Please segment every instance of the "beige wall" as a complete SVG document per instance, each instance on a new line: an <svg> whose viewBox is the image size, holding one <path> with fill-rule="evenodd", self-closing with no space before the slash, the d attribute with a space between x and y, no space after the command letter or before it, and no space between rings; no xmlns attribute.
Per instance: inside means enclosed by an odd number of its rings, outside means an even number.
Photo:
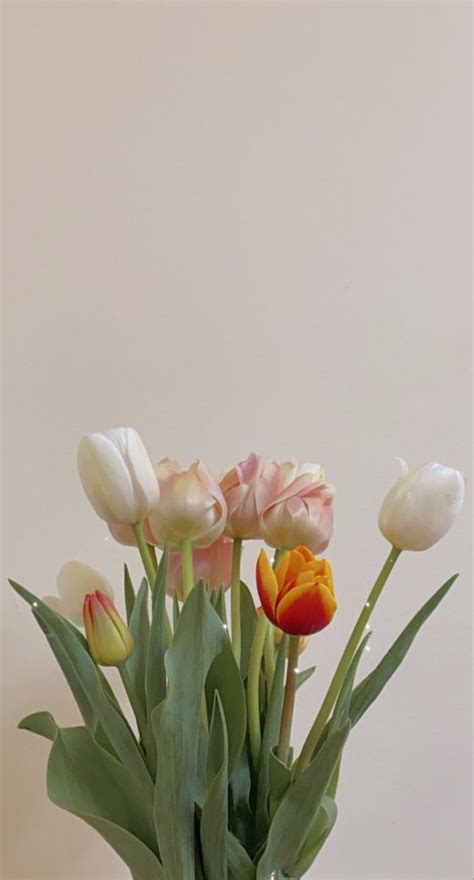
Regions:
<svg viewBox="0 0 474 880"><path fill-rule="evenodd" d="M396 474L395 455L414 463L433 458L469 470L469 4L456 2L213 3L63 2L4 3L5 313L5 571L41 594L52 591L57 570L67 558L87 560L119 584L122 561L134 556L111 543L83 496L75 471L75 449L82 433L124 423L138 427L155 458L171 453L187 461L200 454L216 471L252 450L322 462L337 488L337 535L330 549L340 606L334 625L314 640L304 659L318 664L318 674L306 687L297 712L297 741L307 730L358 608L387 550L376 529L377 505ZM338 825L313 876L323 880L467 880L469 876L469 799L470 603L468 511L453 532L431 552L403 557L374 622L371 652L363 659L364 673L375 663L416 608L455 569L463 573L453 593L424 631L399 675L353 736L344 761ZM63 725L78 719L60 674L26 607L3 586L4 877L52 880L120 880L127 871L90 829L47 803L44 784L47 743L14 728L19 718L34 710L51 709ZM256 548L252 546L245 566L250 582Z"/></svg>

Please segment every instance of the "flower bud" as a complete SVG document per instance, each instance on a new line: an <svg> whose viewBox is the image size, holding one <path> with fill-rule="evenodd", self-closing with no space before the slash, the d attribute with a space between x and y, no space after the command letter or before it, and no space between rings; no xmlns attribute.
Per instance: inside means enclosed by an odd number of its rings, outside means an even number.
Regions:
<svg viewBox="0 0 474 880"><path fill-rule="evenodd" d="M220 487L224 495L227 506L227 520L225 534L230 537L244 539L257 539L261 537L260 530L260 514L279 489L279 465L255 453L251 453L245 461L239 463L229 470L220 480Z"/></svg>
<svg viewBox="0 0 474 880"><path fill-rule="evenodd" d="M449 531L462 507L465 493L465 481L463 476L458 470L435 463L429 463L410 470L404 461L400 460L402 467L402 474L383 501L379 515L379 528L386 539L399 550L421 551L427 549L436 543Z"/></svg>
<svg viewBox="0 0 474 880"><path fill-rule="evenodd" d="M206 582L210 590L218 590L221 586L226 589L230 586L231 578L232 550L232 541L228 538L222 536L207 548L197 548L193 550L193 568L195 584L201 579ZM170 596L177 592L180 599L183 600L182 558L181 553L169 555L166 590Z"/></svg>
<svg viewBox="0 0 474 880"><path fill-rule="evenodd" d="M112 601L114 596L112 587L106 578L95 569L79 561L69 561L63 565L57 576L57 596L47 596L43 599L51 608L69 619L78 626L83 626L83 606L85 596L93 591L98 589Z"/></svg>
<svg viewBox="0 0 474 880"><path fill-rule="evenodd" d="M183 540L191 540L196 547L208 547L221 535L225 527L226 511L225 499L217 482L202 461L198 460L187 470L183 470L175 460L163 459L158 466L157 473L160 489L160 502L157 508L150 512L146 531L147 541L151 536L155 544L163 547L166 541L171 549L178 549Z"/></svg>
<svg viewBox="0 0 474 880"><path fill-rule="evenodd" d="M84 600L83 614L87 640L91 656L97 664L108 666L117 666L123 663L130 655L134 648L133 639L127 627L118 613L114 605L106 595L97 589L93 594L87 594Z"/></svg>
<svg viewBox="0 0 474 880"><path fill-rule="evenodd" d="M293 550L284 552L274 570L265 551L261 551L258 558L256 573L258 591L264 612L273 624L287 634L301 636L310 635L323 629L330 623L337 609L331 567L328 561L323 559L316 559L307 547L299 546Z"/></svg>
<svg viewBox="0 0 474 880"><path fill-rule="evenodd" d="M159 502L159 487L155 472L141 438L133 428L116 428L103 433L93 433L82 438L78 451L78 465L79 475L86 495L99 516L108 523L134 524L141 521Z"/></svg>
<svg viewBox="0 0 474 880"><path fill-rule="evenodd" d="M314 553L319 553L325 550L333 534L333 500L335 492L334 488L323 481L324 473L318 465L305 465L299 466L294 462L286 462L280 466L282 487L277 495L267 504L262 513L260 523L261 534L266 543L275 548L283 547L294 548L300 545L306 546Z"/></svg>

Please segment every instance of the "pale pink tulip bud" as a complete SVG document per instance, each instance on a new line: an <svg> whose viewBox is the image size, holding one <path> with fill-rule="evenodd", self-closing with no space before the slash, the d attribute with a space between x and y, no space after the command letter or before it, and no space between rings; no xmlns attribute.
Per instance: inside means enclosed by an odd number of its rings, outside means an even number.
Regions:
<svg viewBox="0 0 474 880"><path fill-rule="evenodd" d="M280 483L280 469L277 463L268 460L255 453L251 453L245 461L239 463L226 472L220 481L220 486L227 504L227 520L225 534L230 537L244 539L257 539L261 537L260 530L260 515L271 499L277 493Z"/></svg>
<svg viewBox="0 0 474 880"><path fill-rule="evenodd" d="M224 531L227 510L225 500L218 483L201 460L194 462L188 470L183 470L175 460L163 459L158 466L157 473L160 489L160 501L158 507L150 513L148 518L149 530L145 529L146 536L150 535L158 546L163 546L166 542L171 549L178 549L183 540L191 540L196 547L209 547Z"/></svg>
<svg viewBox="0 0 474 880"><path fill-rule="evenodd" d="M291 549L303 544L315 554L324 552L333 534L333 500L335 492L333 487L322 481L324 473L318 465L306 465L298 466L294 461L282 464L281 480L283 487L276 497L263 510L260 523L262 537L272 548L284 547Z"/></svg>

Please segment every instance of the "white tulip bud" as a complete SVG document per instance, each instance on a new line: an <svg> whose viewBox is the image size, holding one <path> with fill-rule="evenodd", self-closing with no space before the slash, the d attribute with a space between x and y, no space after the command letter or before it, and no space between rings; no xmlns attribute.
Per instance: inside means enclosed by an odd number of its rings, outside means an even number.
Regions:
<svg viewBox="0 0 474 880"><path fill-rule="evenodd" d="M113 590L108 580L99 572L93 568L79 561L74 560L64 564L57 575L57 596L44 596L43 601L53 609L69 619L78 626L83 626L83 608L85 596L99 590L112 601L114 597Z"/></svg>
<svg viewBox="0 0 474 880"><path fill-rule="evenodd" d="M435 544L449 531L462 507L464 498L465 482L463 475L458 470L435 463L429 463L409 470L405 462L400 459L402 466L402 475L389 492L382 503L379 515L379 528L386 539L395 547L401 550L419 551L427 549Z"/></svg>
<svg viewBox="0 0 474 880"><path fill-rule="evenodd" d="M144 445L138 433L132 428L116 428L103 433L95 433L85 436L80 442L78 452L78 468L81 481L86 494L99 517L108 522L134 524L141 521L157 506L159 499L159 485L154 469Z"/></svg>

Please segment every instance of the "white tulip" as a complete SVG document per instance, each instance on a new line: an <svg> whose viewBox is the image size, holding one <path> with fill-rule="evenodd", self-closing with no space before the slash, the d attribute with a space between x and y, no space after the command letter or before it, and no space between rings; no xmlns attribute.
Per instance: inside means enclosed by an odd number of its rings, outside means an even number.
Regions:
<svg viewBox="0 0 474 880"><path fill-rule="evenodd" d="M463 475L458 470L435 463L429 463L410 470L404 461L400 460L402 467L402 475L386 496L382 504L379 515L379 528L386 539L395 547L401 550L421 551L427 549L436 543L449 531L462 507L464 498L465 484Z"/></svg>
<svg viewBox="0 0 474 880"><path fill-rule="evenodd" d="M83 626L83 608L85 596L99 590L104 593L113 601L114 595L112 587L106 578L93 568L79 561L69 561L62 566L57 577L57 596L46 596L43 600L49 607L65 616L78 626Z"/></svg>
<svg viewBox="0 0 474 880"><path fill-rule="evenodd" d="M116 428L103 433L95 433L85 436L80 442L78 452L78 468L81 481L86 494L99 517L108 522L135 524L142 520L157 506L159 499L159 485L154 469L144 445L138 433L132 428Z"/></svg>

